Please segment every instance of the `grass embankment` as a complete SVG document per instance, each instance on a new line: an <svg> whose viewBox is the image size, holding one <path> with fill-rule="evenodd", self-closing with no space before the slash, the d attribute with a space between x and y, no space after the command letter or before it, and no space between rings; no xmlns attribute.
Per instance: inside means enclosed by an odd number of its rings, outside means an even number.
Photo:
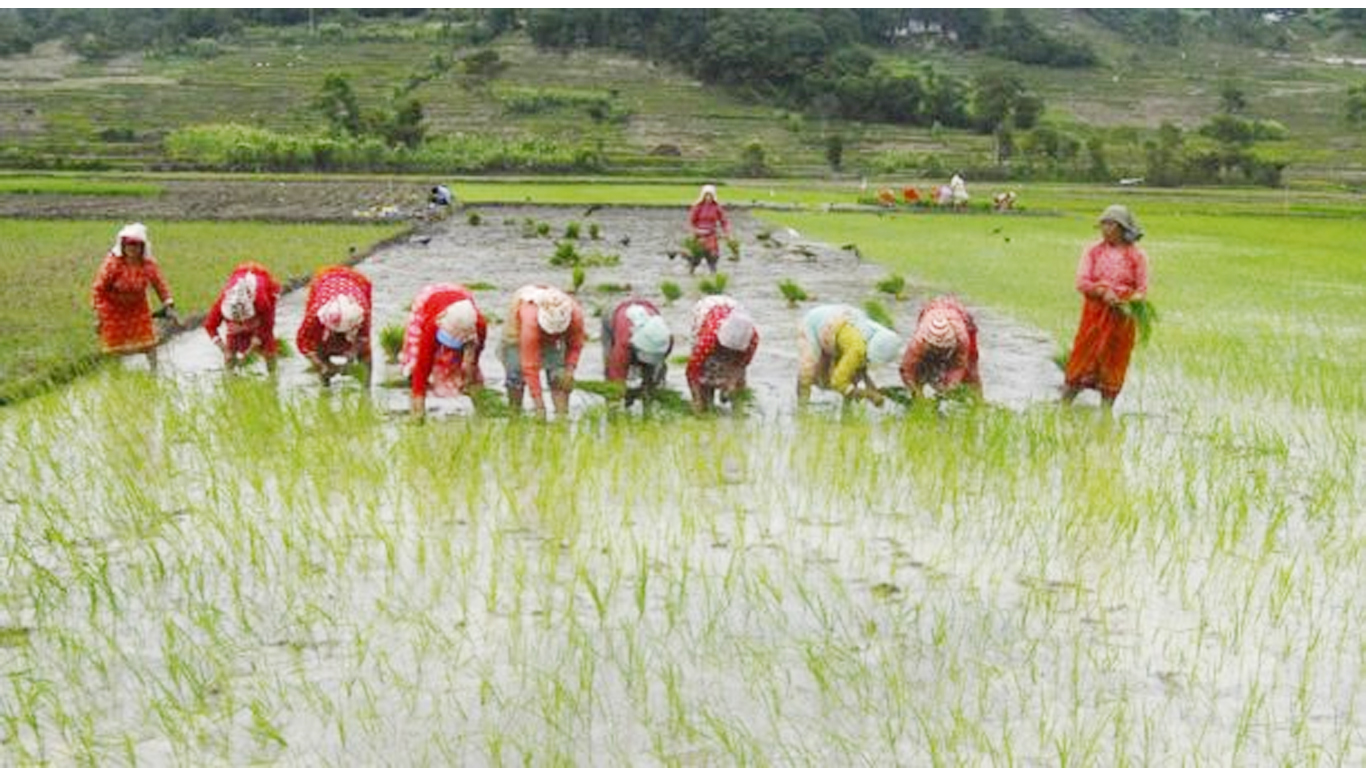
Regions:
<svg viewBox="0 0 1366 768"><path fill-rule="evenodd" d="M104 221L77 222L0 220L0 329L0 404L21 397L57 382L62 382L95 364L98 347L90 300L90 285L122 222ZM266 265L283 282L307 277L319 266L350 261L379 242L401 230L400 225L295 225L246 222L214 223L148 221L153 249L164 271L184 320L199 317L211 306L231 269L243 260L256 260Z"/></svg>

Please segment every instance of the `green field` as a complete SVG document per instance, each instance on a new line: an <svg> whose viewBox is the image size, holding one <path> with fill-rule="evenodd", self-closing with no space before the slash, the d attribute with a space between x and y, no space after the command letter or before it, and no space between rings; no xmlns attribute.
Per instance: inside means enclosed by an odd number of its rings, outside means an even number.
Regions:
<svg viewBox="0 0 1366 768"><path fill-rule="evenodd" d="M0 410L0 560L7 574L0 592L0 753L11 764L702 764L959 765L1359 764L1366 756L1361 730L1366 537L1357 512L1366 500L1363 265L1352 199L1200 192L1127 198L1145 227L1160 321L1151 344L1138 350L1124 409L1113 417L1087 405L805 414L763 419L625 418L592 408L567 425L494 418L415 421L382 412L358 392L285 392L262 379L226 378L205 388L110 365L63 387ZM1099 211L1117 197L1077 187L1023 188L1024 215L824 213L820 204L850 202L855 190L788 191L809 207L758 215L830 243L854 243L869 260L1069 341L1080 307L1071 276ZM33 229L37 251L69 256L34 277L29 322L73 312L113 223L10 223L9 243ZM203 242L287 243L290 227L153 223L152 236L170 268ZM597 201L610 187L466 185L468 200L537 193L564 202ZM191 307L208 300L237 251L224 250L200 281L174 271ZM315 254L383 231L306 228ZM686 190L617 189L636 203Z"/></svg>
<svg viewBox="0 0 1366 768"><path fill-rule="evenodd" d="M32 393L53 382L61 383L94 364L98 350L90 292L96 272L123 221L26 221L0 218L0 329L0 404ZM236 264L251 259L265 264L283 282L307 278L316 267L350 260L401 229L396 225L296 225L231 222L148 222L153 247L185 321L204 316ZM150 186L131 184L132 189Z"/></svg>

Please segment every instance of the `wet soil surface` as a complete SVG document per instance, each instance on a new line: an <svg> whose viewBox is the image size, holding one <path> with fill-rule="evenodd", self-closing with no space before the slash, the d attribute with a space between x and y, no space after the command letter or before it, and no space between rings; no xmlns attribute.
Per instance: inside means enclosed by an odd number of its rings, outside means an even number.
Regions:
<svg viewBox="0 0 1366 768"><path fill-rule="evenodd" d="M475 291L481 309L498 321L506 316L511 295L521 285L542 282L570 288L571 270L548 263L568 225L577 221L582 235L574 246L581 255L618 256L619 265L591 267L578 295L588 317L589 340L577 373L581 380L602 378L601 315L621 300L635 294L659 305L675 336L674 359L685 357L693 339L689 338L691 307L702 296L697 283L707 274L705 264L691 277L685 258L670 258L687 234L685 209L604 207L484 206L454 210L446 219L421 223L411 236L380 248L356 266L374 281L375 354L379 360L378 330L406 322L408 304L425 284L446 281L485 286ZM881 267L862 261L853 250L805 239L799 232L773 227L741 210L732 210L732 222L742 250L738 262L722 256L719 269L728 276L727 291L757 319L762 340L748 375L758 413L764 416L791 413L795 408L797 322L806 310L824 301L860 305L876 297L893 313L899 333L907 334L926 295L912 286L903 302L877 292L875 283L887 275ZM1062 375L1052 360L1056 344L1050 337L983 307L968 305L978 319L984 392L988 402L1013 408L1056 398ZM223 374L221 356L205 334L197 330L174 337L162 349L163 368L184 379L212 381ZM399 375L396 364L378 366L373 394L386 410L406 410L408 390L394 384ZM291 343L300 322L306 291L287 293L278 307L277 332ZM280 361L280 386L302 390L321 388L298 355ZM488 385L501 393L505 374L496 352L503 326L493 324L482 364ZM428 398L429 414L472 412L468 398ZM814 298L792 308L780 294L778 282L793 279ZM688 392L681 362L669 366L668 385L682 394ZM900 385L895 364L871 372L879 386ZM570 406L575 413L603 402L597 395L576 391ZM659 287L664 280L678 283L685 295L667 305ZM833 394L817 391L812 400L820 408L836 408L839 401ZM548 225L549 236L526 236L539 223ZM358 381L342 379L333 382L333 388L359 387ZM469 213L478 212L482 223L472 226ZM247 375L265 375L260 362ZM598 240L588 236L591 225L598 227Z"/></svg>

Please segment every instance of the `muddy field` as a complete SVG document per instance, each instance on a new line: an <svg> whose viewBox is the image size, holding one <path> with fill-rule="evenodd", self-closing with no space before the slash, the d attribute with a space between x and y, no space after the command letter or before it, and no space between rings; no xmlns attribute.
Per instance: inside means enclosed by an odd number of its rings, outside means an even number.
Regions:
<svg viewBox="0 0 1366 768"><path fill-rule="evenodd" d="M522 285L538 281L570 288L572 271L548 263L568 223L578 222L582 233L576 247L580 254L618 256L620 265L590 268L579 297L589 315L589 344L579 367L579 379L598 379L602 376L601 314L616 302L635 294L659 303L675 337L675 358L688 353L690 307L702 295L696 286L706 267L691 277L684 259L669 257L686 235L686 212L682 209L486 206L455 211L443 220L422 222L410 237L381 248L357 265L375 284L374 329L404 323L410 299L427 283L446 281L493 286L476 292L482 310L502 319L512 292ZM898 332L908 333L925 294L913 287L903 302L877 292L874 286L886 271L861 259L853 249L804 239L800 232L773 228L743 211L731 211L735 232L742 245L738 262L722 258L720 269L729 276L728 291L758 319L762 339L749 378L760 414L790 413L795 402L796 326L802 312L819 302L861 303L877 297L895 314ZM979 321L985 396L991 402L1014 408L1055 398L1061 375L1051 359L1056 343L1039 331L1022 326L983 307L971 307ZM314 190L326 204L289 208L294 217L343 218L342 209L371 211L387 205L405 211L420 210L421 189L385 191L340 185L330 189L321 184ZM165 346L166 369L185 379L213 381L222 371L222 361L206 335L197 331L180 335ZM387 365L377 371L375 394L388 411L406 409L406 390L392 386L397 366ZM291 340L300 322L305 293L301 289L284 297L276 326L282 338ZM283 387L305 389L319 386L298 356L282 361L280 376ZM783 279L793 279L815 298L790 308L776 286ZM481 360L490 385L501 390L504 375L493 341ZM469 412L470 401L429 399L430 412ZM264 203L233 196L218 209L236 211L235 218ZM668 279L679 283L685 296L666 306L659 285ZM873 372L880 385L900 384L894 365ZM669 385L686 394L682 365L672 364ZM592 394L576 393L571 403L575 411L602 401ZM207 203L187 193L184 213L200 212ZM282 192L296 201L310 194L292 184ZM529 227L548 224L549 236L527 236ZM829 406L837 401L829 393L817 393L815 402ZM501 338L501 324L490 329L491 339ZM480 225L469 224L471 211L480 214ZM587 236L594 223L600 238ZM211 192L199 188L196 193L212 199Z"/></svg>

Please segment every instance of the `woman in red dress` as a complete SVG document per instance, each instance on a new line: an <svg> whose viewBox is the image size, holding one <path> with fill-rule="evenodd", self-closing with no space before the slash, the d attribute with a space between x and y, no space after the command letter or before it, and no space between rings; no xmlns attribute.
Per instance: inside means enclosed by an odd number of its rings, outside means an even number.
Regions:
<svg viewBox="0 0 1366 768"><path fill-rule="evenodd" d="M1063 402L1070 402L1084 389L1098 389L1105 407L1111 407L1123 387L1137 331L1136 321L1124 311L1126 303L1143 299L1148 291L1148 267L1146 254L1135 244L1144 235L1132 213L1125 206L1113 205L1106 209L1100 218L1102 241L1089 248L1081 257L1076 276L1076 288L1084 297L1082 316L1065 372Z"/></svg>
<svg viewBox="0 0 1366 768"><path fill-rule="evenodd" d="M370 332L372 301L372 286L369 279L354 269L342 266L329 266L318 270L310 284L303 320L296 336L296 345L300 354L308 360L320 376L324 386L349 363L358 362L364 367L364 383L369 386L372 374ZM341 363L333 362L337 358L343 358Z"/></svg>
<svg viewBox="0 0 1366 768"><path fill-rule="evenodd" d="M231 370L241 364L252 351L259 350L265 360L270 373L275 373L278 345L274 332L276 304L282 288L265 267L257 262L244 262L235 268L207 315L203 325L204 329L214 343L223 352L225 367Z"/></svg>
<svg viewBox="0 0 1366 768"><path fill-rule="evenodd" d="M716 199L716 188L710 184L702 186L698 199L691 208L689 219L694 238L700 243L706 252L705 256L710 272L715 274L719 255L719 232L723 232L728 239L731 235L730 225L723 208ZM698 262L692 261L690 272L696 269Z"/></svg>
<svg viewBox="0 0 1366 768"><path fill-rule="evenodd" d="M103 349L106 353L119 355L146 354L152 371L157 367L156 346L159 340L153 321L147 293L149 287L156 292L166 315L173 323L178 323L171 291L152 253L145 226L135 222L121 229L113 246L102 262L92 287L92 302L97 314L98 330Z"/></svg>
<svg viewBox="0 0 1366 768"><path fill-rule="evenodd" d="M982 392L977 341L977 329L974 319L958 299L951 296L940 296L926 303L919 313L915 331L903 357L900 369L901 377L913 399L922 396L927 385L933 388L936 396L961 388L980 396Z"/></svg>
<svg viewBox="0 0 1366 768"><path fill-rule="evenodd" d="M757 350L759 338L753 319L735 300L727 296L707 296L694 306L692 330L694 341L686 371L694 412L705 413L713 408L718 395L723 402L735 402L736 397L746 386L746 371Z"/></svg>
<svg viewBox="0 0 1366 768"><path fill-rule="evenodd" d="M475 304L473 294L463 285L443 283L424 287L413 302L400 359L405 375L410 378L412 415L420 419L425 415L428 388L437 396L452 397L462 394L472 394L484 384L479 360L486 343L487 321Z"/></svg>

